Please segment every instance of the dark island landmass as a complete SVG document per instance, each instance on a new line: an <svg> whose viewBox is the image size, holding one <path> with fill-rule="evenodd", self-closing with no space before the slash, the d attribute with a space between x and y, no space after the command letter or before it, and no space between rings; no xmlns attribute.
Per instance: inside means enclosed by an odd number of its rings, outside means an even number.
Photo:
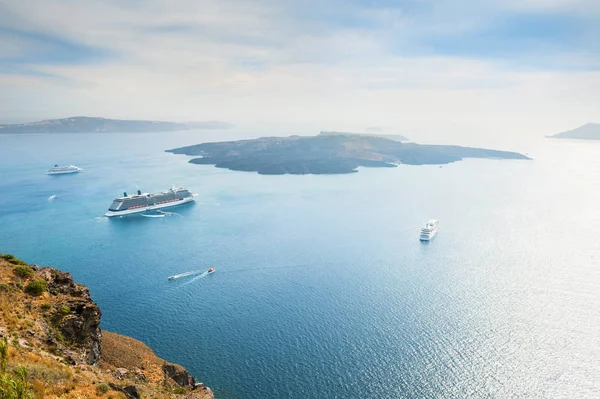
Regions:
<svg viewBox="0 0 600 399"><path fill-rule="evenodd" d="M177 131L195 129L227 129L234 126L224 122L214 121L181 123L160 121L130 120L106 119L108 118L79 116L69 118L46 120L22 124L10 124L0 125L0 134L12 134L19 133L23 134L38 133L87 133L96 132L119 133L154 132Z"/></svg>
<svg viewBox="0 0 600 399"><path fill-rule="evenodd" d="M552 138L574 139L587 140L600 140L600 124L592 123L588 123L575 129L549 136L545 137Z"/></svg>
<svg viewBox="0 0 600 399"><path fill-rule="evenodd" d="M262 174L276 175L287 174L333 174L356 173L358 167L395 167L399 164L420 165L446 164L468 158L485 158L526 160L531 158L518 153L466 147L438 145L422 145L414 143L405 143L377 136L344 134L320 134L316 136L267 137L247 140L206 143L166 150L168 152L200 157L192 159L188 162L195 164L205 164L237 171L253 171Z"/></svg>

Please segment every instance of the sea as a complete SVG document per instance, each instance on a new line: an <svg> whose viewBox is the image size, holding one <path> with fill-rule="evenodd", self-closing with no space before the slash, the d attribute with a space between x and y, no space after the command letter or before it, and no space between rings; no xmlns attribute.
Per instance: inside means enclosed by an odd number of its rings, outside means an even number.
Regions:
<svg viewBox="0 0 600 399"><path fill-rule="evenodd" d="M400 166L396 168L361 168L358 173L345 175L268 176L190 164L187 156L165 153L165 149L204 142L248 137L242 133L188 131L163 133L0 135L0 250L39 265L49 265L72 273L76 281L87 285L103 312L101 328L143 340L161 357L183 365L221 399L246 398L600 398L600 142L536 139L518 147L534 159L529 161L471 159L442 166ZM195 203L171 209L174 214L156 219L139 216L111 219L103 216L112 200L123 193L163 191L181 185L198 194ZM431 217L440 220L439 234L431 243L421 243L418 238L420 227ZM84 173L49 177L45 172L56 163L82 166ZM189 273L171 281L168 276Z"/></svg>

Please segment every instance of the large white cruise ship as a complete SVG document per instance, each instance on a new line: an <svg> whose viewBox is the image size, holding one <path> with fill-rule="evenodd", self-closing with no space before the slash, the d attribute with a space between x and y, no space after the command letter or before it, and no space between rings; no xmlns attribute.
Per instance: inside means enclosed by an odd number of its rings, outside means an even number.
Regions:
<svg viewBox="0 0 600 399"><path fill-rule="evenodd" d="M167 191L152 194L146 193L142 193L138 190L136 195L128 195L124 193L123 197L119 197L114 200L108 210L105 216L110 217L122 216L127 215L171 207L194 201L196 194L192 194L188 189L181 187L179 188L173 188Z"/></svg>
<svg viewBox="0 0 600 399"><path fill-rule="evenodd" d="M62 166L58 166L56 163L53 168L49 169L47 172L48 175L62 174L66 174L77 173L82 171L84 170L74 165Z"/></svg>
<svg viewBox="0 0 600 399"><path fill-rule="evenodd" d="M427 223L421 230L420 235L420 240L423 241L429 241L434 238L437 233L438 229L439 222L434 219L430 219Z"/></svg>

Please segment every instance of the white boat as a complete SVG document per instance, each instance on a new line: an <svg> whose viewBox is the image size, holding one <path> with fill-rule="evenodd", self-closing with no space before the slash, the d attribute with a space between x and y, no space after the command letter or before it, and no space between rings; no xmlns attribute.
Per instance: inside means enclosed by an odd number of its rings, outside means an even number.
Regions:
<svg viewBox="0 0 600 399"><path fill-rule="evenodd" d="M114 200L105 216L110 217L123 216L176 206L195 201L196 194L192 194L188 189L182 187L178 188L172 188L167 191L151 194L142 192L138 190L136 195L128 195L124 193L123 197L119 197ZM163 217L167 214L162 214L153 217Z"/></svg>
<svg viewBox="0 0 600 399"><path fill-rule="evenodd" d="M427 222L427 224L421 229L420 236L420 240L423 241L429 241L434 238L437 233L438 229L439 221L435 220L436 219L432 219Z"/></svg>
<svg viewBox="0 0 600 399"><path fill-rule="evenodd" d="M84 170L74 165L62 166L58 166L56 163L52 168L47 171L47 175L65 174L78 173L83 171Z"/></svg>

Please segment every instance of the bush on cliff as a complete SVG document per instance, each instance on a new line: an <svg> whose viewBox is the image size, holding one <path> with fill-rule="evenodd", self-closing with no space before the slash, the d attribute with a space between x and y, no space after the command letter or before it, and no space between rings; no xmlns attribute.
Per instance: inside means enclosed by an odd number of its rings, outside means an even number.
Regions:
<svg viewBox="0 0 600 399"><path fill-rule="evenodd" d="M29 388L29 384L27 380L27 370L23 367L19 367L14 371L13 375L0 375L0 391L2 399L29 399L33 397Z"/></svg>
<svg viewBox="0 0 600 399"><path fill-rule="evenodd" d="M1 255L1 258L14 265L27 265L27 263L17 258L10 254L5 254Z"/></svg>
<svg viewBox="0 0 600 399"><path fill-rule="evenodd" d="M27 285L25 289L26 292L34 296L38 296L45 292L46 290L46 281L44 280L34 280Z"/></svg>
<svg viewBox="0 0 600 399"><path fill-rule="evenodd" d="M28 266L22 265L18 265L14 267L13 272L13 273L19 277L24 278L28 278L33 276L33 270Z"/></svg>
<svg viewBox="0 0 600 399"><path fill-rule="evenodd" d="M96 392L100 395L102 395L106 393L111 389L109 385L105 383L100 383L96 388Z"/></svg>
<svg viewBox="0 0 600 399"><path fill-rule="evenodd" d="M8 354L8 340L6 336L0 343L0 398L5 399L28 399L32 398L27 379L28 374L26 368L21 366L16 368L12 373L7 372Z"/></svg>
<svg viewBox="0 0 600 399"><path fill-rule="evenodd" d="M4 374L6 371L6 369L8 361L8 339L5 335L3 339L4 340L0 340L0 374Z"/></svg>
<svg viewBox="0 0 600 399"><path fill-rule="evenodd" d="M69 306L63 305L64 306L60 306L58 310L61 315L67 315L71 313L71 310Z"/></svg>

